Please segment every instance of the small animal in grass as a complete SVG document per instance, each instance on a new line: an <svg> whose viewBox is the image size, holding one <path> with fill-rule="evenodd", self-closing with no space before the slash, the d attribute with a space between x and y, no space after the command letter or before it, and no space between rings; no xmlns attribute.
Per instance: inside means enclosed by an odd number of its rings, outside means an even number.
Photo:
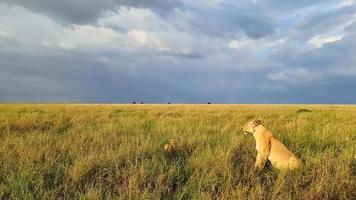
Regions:
<svg viewBox="0 0 356 200"><path fill-rule="evenodd" d="M178 143L177 142L175 139L170 139L164 146L164 151L169 153L172 152L176 151L178 147Z"/></svg>
<svg viewBox="0 0 356 200"><path fill-rule="evenodd" d="M272 166L278 169L285 170L293 170L297 169L301 167L301 160L293 153L280 141L273 136L272 133L263 126L261 120L253 120L246 123L243 127L243 131L245 134L252 133L254 137L256 142L256 146L257 154L256 161L254 167L259 170L263 169L267 160L271 162Z"/></svg>

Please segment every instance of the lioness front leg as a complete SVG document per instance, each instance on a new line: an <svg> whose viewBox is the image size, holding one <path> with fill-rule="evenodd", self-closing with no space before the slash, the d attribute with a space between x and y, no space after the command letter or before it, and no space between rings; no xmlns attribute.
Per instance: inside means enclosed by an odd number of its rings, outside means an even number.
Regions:
<svg viewBox="0 0 356 200"><path fill-rule="evenodd" d="M258 153L256 159L256 161L254 165L254 168L259 170L260 172L264 167L268 157L268 155L264 155L260 153Z"/></svg>
<svg viewBox="0 0 356 200"><path fill-rule="evenodd" d="M256 159L256 161L254 167L258 169L260 172L264 167L270 153L270 149L271 145L270 144L270 140L268 139L261 143L256 148L258 152Z"/></svg>

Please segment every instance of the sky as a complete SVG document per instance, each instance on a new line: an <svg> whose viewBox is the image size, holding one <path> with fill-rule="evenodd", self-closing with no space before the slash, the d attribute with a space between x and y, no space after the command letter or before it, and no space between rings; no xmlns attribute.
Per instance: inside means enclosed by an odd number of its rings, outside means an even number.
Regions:
<svg viewBox="0 0 356 200"><path fill-rule="evenodd" d="M125 103L135 101L149 103L297 103L348 104L356 103L356 0L178 0L0 0L0 102L70 102Z"/></svg>

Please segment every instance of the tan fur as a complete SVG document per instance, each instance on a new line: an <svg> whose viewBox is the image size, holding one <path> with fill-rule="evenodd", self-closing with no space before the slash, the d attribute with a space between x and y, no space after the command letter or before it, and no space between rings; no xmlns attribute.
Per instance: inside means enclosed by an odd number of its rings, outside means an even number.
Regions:
<svg viewBox="0 0 356 200"><path fill-rule="evenodd" d="M274 137L270 131L269 131L262 125L260 120L254 120L246 123L243 128L244 133L252 133L256 141L256 149L258 153L256 158L255 167L261 170L263 169L267 160L268 159L275 168L279 169L283 169L294 170L300 168L301 162L284 144Z"/></svg>
<svg viewBox="0 0 356 200"><path fill-rule="evenodd" d="M178 145L177 141L174 139L170 139L169 142L164 145L164 150L167 152L171 152L176 150L178 146Z"/></svg>

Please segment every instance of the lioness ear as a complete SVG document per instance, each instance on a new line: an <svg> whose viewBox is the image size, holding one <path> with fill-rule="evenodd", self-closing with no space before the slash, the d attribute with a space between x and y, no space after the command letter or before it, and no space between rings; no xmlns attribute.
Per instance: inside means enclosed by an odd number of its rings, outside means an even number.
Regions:
<svg viewBox="0 0 356 200"><path fill-rule="evenodd" d="M257 126L261 124L261 120L255 120L254 123L255 126Z"/></svg>

